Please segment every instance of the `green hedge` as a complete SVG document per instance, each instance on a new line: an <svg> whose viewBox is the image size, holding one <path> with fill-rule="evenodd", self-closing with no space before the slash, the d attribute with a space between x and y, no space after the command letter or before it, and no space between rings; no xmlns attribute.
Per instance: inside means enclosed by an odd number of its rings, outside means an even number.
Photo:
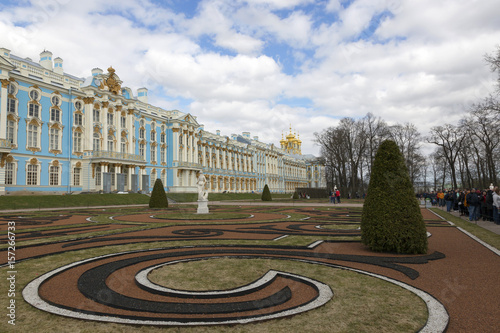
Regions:
<svg viewBox="0 0 500 333"><path fill-rule="evenodd" d="M415 195L403 157L396 143L390 140L386 140L381 145L376 154L366 198L363 208L361 223L362 237L362 242L374 251L403 253L408 254L422 254L427 252L427 234L420 208Z"/></svg>
<svg viewBox="0 0 500 333"><path fill-rule="evenodd" d="M272 197L268 186L269 185L265 184L261 197L262 201L272 201Z"/></svg>
<svg viewBox="0 0 500 333"><path fill-rule="evenodd" d="M150 198L149 205L150 208L167 208L168 206L168 200L161 179L157 178L154 185L152 193Z"/></svg>

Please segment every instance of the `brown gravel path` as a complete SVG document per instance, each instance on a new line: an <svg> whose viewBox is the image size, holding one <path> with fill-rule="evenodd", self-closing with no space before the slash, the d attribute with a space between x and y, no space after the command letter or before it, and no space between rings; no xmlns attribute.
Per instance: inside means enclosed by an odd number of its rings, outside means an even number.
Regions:
<svg viewBox="0 0 500 333"><path fill-rule="evenodd" d="M419 275L416 279L412 279L400 271L376 265L338 259L329 260L329 262L343 266L350 267L386 276L403 282L428 292L444 304L450 316L448 332L499 332L500 322L500 256L452 226L434 226L439 219L429 211L423 210L428 230L432 235L429 239L429 254L436 252L446 255L445 259L433 260L423 264L399 264L418 271ZM316 232L318 236L325 230L314 230L312 222L308 225L303 221L273 223L274 230L269 230L269 223L209 225L189 225L154 229L101 237L93 242L69 243L57 243L17 249L18 259L34 257L67 250L82 249L92 247L143 241L150 241L149 237L156 237L160 235L166 240L178 240L184 237L189 240L204 239L273 239L281 234L304 234ZM316 253L325 253L339 255L343 254L374 257L385 257L389 254L372 253L360 243L326 242L309 251ZM289 226L296 223L306 224L306 228L290 231ZM411 256L388 255L397 258L403 258ZM116 239L125 235L128 239ZM335 230L328 230L333 234L337 234ZM242 227L247 231L242 233ZM206 234L201 231L204 227Z"/></svg>

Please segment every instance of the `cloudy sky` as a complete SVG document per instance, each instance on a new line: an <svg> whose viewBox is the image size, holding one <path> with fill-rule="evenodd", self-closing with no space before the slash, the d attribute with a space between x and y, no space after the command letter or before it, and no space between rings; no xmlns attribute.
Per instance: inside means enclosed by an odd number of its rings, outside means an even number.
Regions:
<svg viewBox="0 0 500 333"><path fill-rule="evenodd" d="M0 46L10 49L13 54L38 61L40 52L45 49L64 60L64 71L80 77L88 77L93 67L105 69L112 65L126 86L134 89L148 87L150 103L168 109L176 109L195 115L208 131L221 130L223 136L246 131L266 142L279 144L282 132L288 132L290 124L303 141L303 153L319 154L319 147L314 144L314 133L335 125L344 117L360 118L370 112L391 124L411 122L425 135L431 127L446 122L456 124L469 105L492 93L495 79L484 60L484 54L492 54L500 44L500 26L498 0L199 0L3 0L0 4Z"/></svg>

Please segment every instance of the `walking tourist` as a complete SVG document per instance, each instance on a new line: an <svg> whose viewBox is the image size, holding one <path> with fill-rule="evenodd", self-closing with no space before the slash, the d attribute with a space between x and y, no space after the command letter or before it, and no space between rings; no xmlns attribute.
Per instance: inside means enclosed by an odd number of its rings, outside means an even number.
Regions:
<svg viewBox="0 0 500 333"><path fill-rule="evenodd" d="M466 196L466 201L468 206L469 214L469 221L472 222L477 221L477 215L476 210L479 209L480 205L479 198L477 194L475 189L473 188Z"/></svg>
<svg viewBox="0 0 500 333"><path fill-rule="evenodd" d="M499 187L495 187L493 193L493 215L494 223L498 225L500 225L500 189Z"/></svg>

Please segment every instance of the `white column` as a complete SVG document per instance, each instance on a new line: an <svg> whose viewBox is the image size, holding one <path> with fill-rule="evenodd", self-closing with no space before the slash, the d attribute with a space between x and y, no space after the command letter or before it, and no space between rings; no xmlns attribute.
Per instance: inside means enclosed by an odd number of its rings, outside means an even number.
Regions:
<svg viewBox="0 0 500 333"><path fill-rule="evenodd" d="M130 154L135 154L135 145L133 141L133 138L135 134L133 131L134 117L134 109L128 109L128 111L126 117L126 126L128 133L128 145L127 152Z"/></svg>

